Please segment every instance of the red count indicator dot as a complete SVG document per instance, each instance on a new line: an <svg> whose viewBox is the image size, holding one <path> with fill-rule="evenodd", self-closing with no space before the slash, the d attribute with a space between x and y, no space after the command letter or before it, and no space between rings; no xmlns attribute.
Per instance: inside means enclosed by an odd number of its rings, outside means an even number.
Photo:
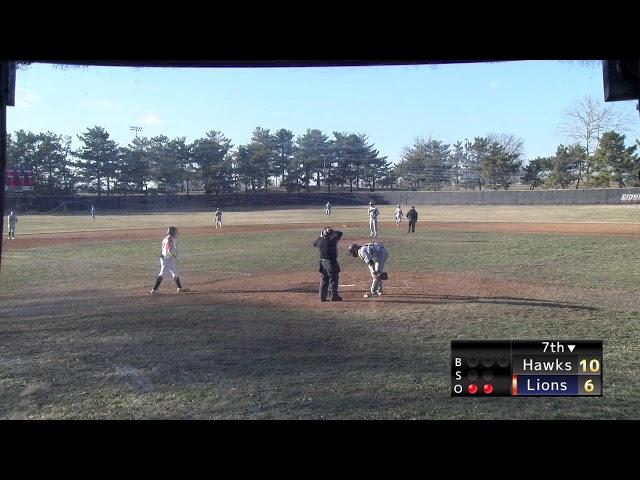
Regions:
<svg viewBox="0 0 640 480"><path fill-rule="evenodd" d="M493 390L493 388L492 384L486 384L483 386L483 390L485 394L491 394Z"/></svg>
<svg viewBox="0 0 640 480"><path fill-rule="evenodd" d="M468 392L471 394L475 394L478 390L478 388L476 384L469 384L468 387Z"/></svg>

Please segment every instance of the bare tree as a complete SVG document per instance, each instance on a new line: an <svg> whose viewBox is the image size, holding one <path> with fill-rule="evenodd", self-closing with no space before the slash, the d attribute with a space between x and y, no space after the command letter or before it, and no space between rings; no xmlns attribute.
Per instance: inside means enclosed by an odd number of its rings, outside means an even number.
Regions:
<svg viewBox="0 0 640 480"><path fill-rule="evenodd" d="M511 134L503 133L489 133L487 136L489 142L495 142L502 146L507 154L514 155L518 158L523 155L524 141L523 139Z"/></svg>
<svg viewBox="0 0 640 480"><path fill-rule="evenodd" d="M563 111L562 121L557 129L557 133L574 143L586 149L586 162L577 179L576 190L578 187L583 173L589 175L592 170L590 158L597 146L601 136L604 132L612 130L622 133L628 132L631 121L628 114L622 113L616 110L611 105L606 105L592 96L585 96Z"/></svg>

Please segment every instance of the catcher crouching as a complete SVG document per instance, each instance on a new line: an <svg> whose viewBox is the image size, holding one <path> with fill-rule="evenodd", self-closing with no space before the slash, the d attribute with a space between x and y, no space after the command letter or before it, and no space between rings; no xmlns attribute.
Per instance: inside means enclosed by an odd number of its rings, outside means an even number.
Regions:
<svg viewBox="0 0 640 480"><path fill-rule="evenodd" d="M388 276L384 269L385 264L388 257L388 252L382 244L376 243L368 243L361 246L357 244L351 244L348 249L349 252L352 256L361 258L368 266L373 280L369 291L364 294L365 298L381 295L383 290L383 280L387 280Z"/></svg>

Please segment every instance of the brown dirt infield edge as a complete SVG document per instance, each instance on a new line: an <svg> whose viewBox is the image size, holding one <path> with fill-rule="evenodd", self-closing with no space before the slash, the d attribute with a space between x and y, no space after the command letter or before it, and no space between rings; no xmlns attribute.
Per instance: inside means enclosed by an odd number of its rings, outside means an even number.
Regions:
<svg viewBox="0 0 640 480"><path fill-rule="evenodd" d="M255 274L251 276L236 276L222 273L207 279L201 275L191 279L190 287L185 293L190 296L189 303L196 304L224 303L266 305L312 311L341 307L351 309L357 304L356 308L374 311L379 309L392 310L406 306L457 304L500 303L546 306L551 305L562 308L585 308L582 292L559 292L557 286L528 281L524 282L468 272L461 273L441 272L420 272L394 271L389 273L390 279L384 282L384 295L367 299L363 295L372 284L367 268L358 268L340 273L340 284L351 284L355 286L338 288L344 302L333 302L321 303L318 298L319 275L310 268L308 272L271 272ZM171 282L171 288L165 287L161 294L171 302L179 300Z"/></svg>
<svg viewBox="0 0 640 480"><path fill-rule="evenodd" d="M310 267L308 272L263 272L250 275L242 275L232 272L216 272L185 275L183 281L184 291L178 294L171 278L167 278L156 295L149 294L153 278L148 285L137 285L132 288L101 283L100 288L57 291L53 290L35 297L29 292L4 297L0 313L30 317L51 313L51 304L64 304L66 315L86 312L89 305L92 312L126 312L130 315L154 305L187 305L191 306L244 305L265 306L303 311L350 310L354 308L361 311L387 311L420 306L436 308L456 304L462 307L487 303L583 310L594 310L598 300L590 292L567 289L559 290L556 285L529 281L525 282L474 273L391 271L389 280L384 282L384 292L382 296L366 299L363 295L369 288L371 280L366 269L341 272L340 284L353 284L355 287L343 287L338 290L344 301L321 303L318 298L319 275Z"/></svg>
<svg viewBox="0 0 640 480"><path fill-rule="evenodd" d="M517 234L532 234L594 235L615 236L640 236L640 224L608 223L544 223L514 222L418 222L417 231L448 231ZM3 251L11 251L50 245L111 241L157 239L163 235L163 229L140 229L64 232L45 234L32 234L18 235L15 240L3 240ZM184 227L180 229L182 235L200 236L209 235L220 235L251 232L282 231L319 228L316 224L306 223L292 223L275 225L247 225L227 226L222 229L215 229L215 227ZM344 224L335 224L336 228L368 228L367 222L349 222ZM398 229L394 222L380 222L379 227Z"/></svg>

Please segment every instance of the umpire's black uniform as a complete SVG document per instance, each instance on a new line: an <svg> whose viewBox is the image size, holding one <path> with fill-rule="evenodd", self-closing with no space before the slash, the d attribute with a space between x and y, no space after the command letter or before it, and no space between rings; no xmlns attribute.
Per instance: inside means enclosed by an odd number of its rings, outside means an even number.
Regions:
<svg viewBox="0 0 640 480"><path fill-rule="evenodd" d="M410 233L415 232L415 228L418 217L418 213L413 206L412 207L406 215L407 220L408 219L409 223L408 228L408 232L406 233Z"/></svg>
<svg viewBox="0 0 640 480"><path fill-rule="evenodd" d="M320 301L326 301L329 294L331 301L339 301L343 299L338 295L338 288L340 268L337 259L337 244L343 235L343 232L331 230L323 232L323 235L316 240L313 245L319 249L320 255L319 271L322 275L319 288L319 295Z"/></svg>

